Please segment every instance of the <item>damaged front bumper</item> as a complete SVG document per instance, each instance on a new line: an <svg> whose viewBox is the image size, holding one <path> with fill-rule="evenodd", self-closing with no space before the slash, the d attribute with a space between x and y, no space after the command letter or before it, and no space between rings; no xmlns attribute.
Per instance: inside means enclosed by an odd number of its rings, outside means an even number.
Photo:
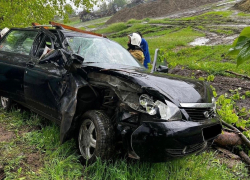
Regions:
<svg viewBox="0 0 250 180"><path fill-rule="evenodd" d="M133 151L139 156L141 160L153 162L163 162L168 160L174 157L178 157L183 156L203 150L207 145L207 141L212 140L219 134L221 133L221 129L222 127L219 120L216 118L211 119L197 122L189 121L182 121L160 122L144 122L132 133L131 138L131 143Z"/></svg>

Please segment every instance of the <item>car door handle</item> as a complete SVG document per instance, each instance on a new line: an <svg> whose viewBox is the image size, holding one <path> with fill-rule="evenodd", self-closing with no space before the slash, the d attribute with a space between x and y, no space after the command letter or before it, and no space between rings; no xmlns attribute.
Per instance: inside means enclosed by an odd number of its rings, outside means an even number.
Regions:
<svg viewBox="0 0 250 180"><path fill-rule="evenodd" d="M31 62L26 63L27 67L34 67L35 63L30 61Z"/></svg>

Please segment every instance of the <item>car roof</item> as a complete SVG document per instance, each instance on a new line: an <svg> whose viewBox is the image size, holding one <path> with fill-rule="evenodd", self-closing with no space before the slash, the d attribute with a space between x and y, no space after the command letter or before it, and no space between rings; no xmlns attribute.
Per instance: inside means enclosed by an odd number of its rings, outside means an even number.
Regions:
<svg viewBox="0 0 250 180"><path fill-rule="evenodd" d="M84 33L77 32L68 30L58 30L61 31L64 35L66 37L81 37L96 38L103 38L103 37L95 35Z"/></svg>
<svg viewBox="0 0 250 180"><path fill-rule="evenodd" d="M100 36L99 36L86 33L78 32L69 30L61 29L46 29L52 32L59 31L63 33L65 37L81 37L96 38L105 38ZM34 31L38 31L41 29L39 28L27 27L29 28L12 28L9 30L25 30Z"/></svg>

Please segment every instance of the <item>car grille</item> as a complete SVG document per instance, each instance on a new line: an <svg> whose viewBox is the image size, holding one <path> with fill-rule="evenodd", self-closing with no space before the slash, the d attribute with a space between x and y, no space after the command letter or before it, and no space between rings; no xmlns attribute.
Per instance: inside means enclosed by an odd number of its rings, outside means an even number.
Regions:
<svg viewBox="0 0 250 180"><path fill-rule="evenodd" d="M172 156L181 156L193 153L203 149L206 147L207 147L207 143L205 140L205 142L198 144L191 145L189 146L184 147L186 148L180 149L166 149L166 152Z"/></svg>
<svg viewBox="0 0 250 180"><path fill-rule="evenodd" d="M202 120L203 120L213 117L215 114L213 108L183 108L188 114L190 116L191 120L197 121Z"/></svg>

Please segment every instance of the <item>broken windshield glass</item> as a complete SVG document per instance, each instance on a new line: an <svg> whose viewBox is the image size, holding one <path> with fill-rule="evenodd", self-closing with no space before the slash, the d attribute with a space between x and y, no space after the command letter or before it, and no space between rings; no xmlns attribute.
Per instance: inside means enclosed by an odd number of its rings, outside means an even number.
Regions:
<svg viewBox="0 0 250 180"><path fill-rule="evenodd" d="M112 64L121 64L125 65L138 67L142 67L139 62L138 62L131 56L129 52L120 45L107 39L96 38L76 37L67 37L67 40L73 52L78 54L84 58L84 63L87 62L107 63Z"/></svg>

